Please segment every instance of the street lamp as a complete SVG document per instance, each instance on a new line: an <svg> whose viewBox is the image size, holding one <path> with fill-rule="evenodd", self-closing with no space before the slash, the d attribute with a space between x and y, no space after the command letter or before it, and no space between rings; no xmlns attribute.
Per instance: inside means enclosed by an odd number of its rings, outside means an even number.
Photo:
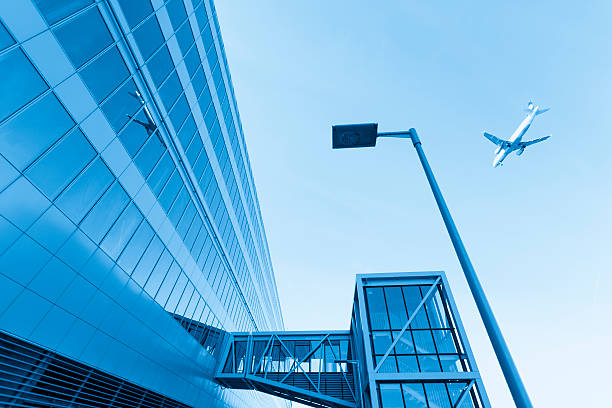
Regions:
<svg viewBox="0 0 612 408"><path fill-rule="evenodd" d="M512 396L517 407L522 408L531 408L532 406L528 395L494 315L453 220L421 146L421 142L414 127L407 131L378 133L376 123L332 126L332 148L375 147L377 137L391 137L410 138L419 158L456 253L476 304Z"/></svg>

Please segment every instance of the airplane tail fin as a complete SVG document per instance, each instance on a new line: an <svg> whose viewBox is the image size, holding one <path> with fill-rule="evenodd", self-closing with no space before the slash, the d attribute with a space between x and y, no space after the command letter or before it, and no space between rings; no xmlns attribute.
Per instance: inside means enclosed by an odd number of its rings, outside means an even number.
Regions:
<svg viewBox="0 0 612 408"><path fill-rule="evenodd" d="M528 113L533 113L535 110L535 114L538 115L539 115L546 112L550 110L550 108L541 108L537 106L531 101L530 101L524 111Z"/></svg>

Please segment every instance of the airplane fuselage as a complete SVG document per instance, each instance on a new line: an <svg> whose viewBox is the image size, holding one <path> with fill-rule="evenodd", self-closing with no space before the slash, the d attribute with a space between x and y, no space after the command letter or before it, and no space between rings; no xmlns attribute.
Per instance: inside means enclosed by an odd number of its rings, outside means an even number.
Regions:
<svg viewBox="0 0 612 408"><path fill-rule="evenodd" d="M499 150L494 159L493 163L493 167L496 167L502 164L503 160L511 153L516 150L520 149L520 144L523 137L531 125L536 115L537 108L530 112L527 116L521 123L518 127L514 132L508 141L497 150Z"/></svg>

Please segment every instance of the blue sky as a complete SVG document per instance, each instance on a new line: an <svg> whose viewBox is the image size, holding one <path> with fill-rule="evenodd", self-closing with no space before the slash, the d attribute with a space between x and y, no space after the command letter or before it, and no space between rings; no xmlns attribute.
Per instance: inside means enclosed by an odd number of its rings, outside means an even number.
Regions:
<svg viewBox="0 0 612 408"><path fill-rule="evenodd" d="M375 149L331 151L331 124L377 121L382 131L416 128L535 406L599 406L609 400L607 376L612 359L607 351L612 341L611 260L612 195L611 126L612 96L612 3L607 1L577 2L499 2L333 1L217 0L216 4L261 205L287 329L295 330L348 328L355 273L422 270L446 270L493 406L501 408L513 405L412 145L404 140L381 139ZM491 169L494 146L481 135L483 130L507 139L524 117L522 110L530 99L552 111L538 117L527 134L528 139L553 134L551 139L528 149L522 157L510 156L502 168Z"/></svg>

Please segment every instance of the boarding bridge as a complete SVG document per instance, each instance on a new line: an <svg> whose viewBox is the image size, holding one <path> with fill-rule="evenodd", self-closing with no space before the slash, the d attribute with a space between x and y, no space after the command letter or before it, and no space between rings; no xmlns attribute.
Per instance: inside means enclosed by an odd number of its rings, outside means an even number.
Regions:
<svg viewBox="0 0 612 408"><path fill-rule="evenodd" d="M255 390L315 407L348 408L491 408L462 324L443 272L420 272L358 275L353 306L350 331L277 332L230 333L221 352L215 380L226 388Z"/></svg>

